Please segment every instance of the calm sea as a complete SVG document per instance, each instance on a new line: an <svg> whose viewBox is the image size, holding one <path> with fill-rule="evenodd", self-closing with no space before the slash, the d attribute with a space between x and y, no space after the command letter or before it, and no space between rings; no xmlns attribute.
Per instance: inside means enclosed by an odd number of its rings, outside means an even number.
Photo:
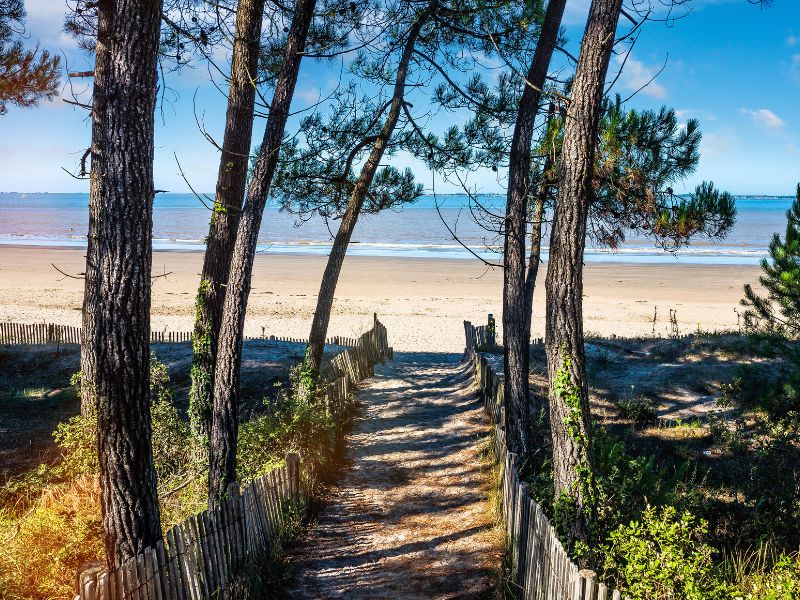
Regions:
<svg viewBox="0 0 800 600"><path fill-rule="evenodd" d="M357 225L349 252L353 255L414 257L425 258L469 259L473 256L454 239L453 233L474 252L490 260L497 259L498 238L476 223L467 197L455 196L422 197L416 204L398 210L363 216ZM765 255L772 235L785 230L785 213L792 201L791 197L774 198L740 197L736 199L738 223L725 240L719 242L697 237L690 246L675 253L667 253L655 246L652 240L632 236L616 251L591 247L586 252L586 261L711 263L724 264L755 264ZM87 226L88 194L32 193L0 193L0 244L14 244L60 246L84 246ZM159 194L155 200L153 245L155 249L201 250L207 233L210 211L192 194ZM281 253L326 254L338 223L334 220L328 224L318 217L305 221L272 205L266 209L260 235L260 253ZM478 200L489 213L500 214L505 199L499 196L485 196Z"/></svg>

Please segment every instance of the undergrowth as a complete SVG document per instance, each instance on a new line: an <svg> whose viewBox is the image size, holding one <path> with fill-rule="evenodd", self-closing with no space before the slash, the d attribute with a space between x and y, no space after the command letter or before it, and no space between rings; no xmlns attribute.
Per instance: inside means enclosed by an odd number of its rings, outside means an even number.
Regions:
<svg viewBox="0 0 800 600"><path fill-rule="evenodd" d="M703 430L702 443L689 452L685 440L642 441L635 430L619 430L627 438L622 440L605 427L595 426L591 440L597 490L596 512L590 531L589 555L580 556L608 583L633 599L662 600L682 599L785 600L800 598L800 487L800 355L793 347L772 338L762 336L740 339L748 353L760 352L779 361L759 362L759 355L748 354L751 364L742 364L731 381L721 386L719 411L710 415L705 426L699 422L685 425ZM542 445L526 460L526 478L531 494L555 523L549 423L540 420L536 434ZM630 399L618 408L628 419L641 423L653 420L655 404L645 398ZM721 345L727 338L694 340L694 344Z"/></svg>
<svg viewBox="0 0 800 600"><path fill-rule="evenodd" d="M41 464L20 476L10 479L0 492L0 599L42 598L73 599L76 574L83 564L104 560L104 555L96 446L96 420L76 415L57 426L53 436L59 455L54 464ZM240 481L245 484L281 465L287 452L301 452L305 474L318 472L332 460L337 448L338 428L318 397L295 393L297 376L295 370L289 386L280 386L274 398L265 399L266 415L241 423L238 448ZM192 435L189 424L181 416L175 405L167 367L153 357L151 363L151 393L152 441L162 525L165 532L188 516L206 509L207 487L207 467L201 442ZM248 588L252 593L265 587L265 577L279 576L279 560L274 557L266 557L264 562L254 562L244 570L230 598ZM286 540L298 534L300 508L285 506L287 528L281 533ZM73 377L73 383L80 381L80 377Z"/></svg>

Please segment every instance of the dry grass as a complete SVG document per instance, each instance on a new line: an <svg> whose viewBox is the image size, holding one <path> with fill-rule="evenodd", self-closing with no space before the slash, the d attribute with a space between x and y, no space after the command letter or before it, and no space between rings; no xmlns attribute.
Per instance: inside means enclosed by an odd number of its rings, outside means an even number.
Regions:
<svg viewBox="0 0 800 600"><path fill-rule="evenodd" d="M82 564L104 559L102 524L100 518L100 501L98 480L91 476L79 476L71 482L44 488L38 501L21 516L0 509L0 543L2 547L0 554L0 598L40 598L73 600L75 593L74 585L75 575Z"/></svg>

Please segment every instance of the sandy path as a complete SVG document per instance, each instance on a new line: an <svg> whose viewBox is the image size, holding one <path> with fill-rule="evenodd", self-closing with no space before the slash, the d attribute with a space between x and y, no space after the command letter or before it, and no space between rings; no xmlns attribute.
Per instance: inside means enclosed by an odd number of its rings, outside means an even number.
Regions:
<svg viewBox="0 0 800 600"><path fill-rule="evenodd" d="M500 564L501 542L488 514L488 472L481 467L477 439L486 433L486 424L476 396L470 390L468 374L452 354L397 354L393 363L377 367L376 374L357 395L363 406L361 417L348 441L351 464L307 538L289 556L294 577L286 597L322 599L335 598L434 599L491 597L495 570Z"/></svg>

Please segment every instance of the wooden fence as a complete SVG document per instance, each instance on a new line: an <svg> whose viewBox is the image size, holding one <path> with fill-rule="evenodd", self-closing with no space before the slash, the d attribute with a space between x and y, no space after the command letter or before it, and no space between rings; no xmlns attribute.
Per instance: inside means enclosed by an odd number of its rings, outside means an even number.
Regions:
<svg viewBox="0 0 800 600"><path fill-rule="evenodd" d="M28 324L5 322L0 322L0 344L11 345L68 344L80 344L81 328L67 325L38 323ZM192 341L192 332L186 331L160 331L152 330L151 335L151 343L187 343ZM245 336L244 340L265 340L298 343L308 343L307 339L262 334L261 336ZM326 340L326 344L346 347L356 345L357 338L334 336Z"/></svg>
<svg viewBox="0 0 800 600"><path fill-rule="evenodd" d="M42 344L80 344L80 327L52 324L26 324L3 322L0 326L0 344L19 345Z"/></svg>
<svg viewBox="0 0 800 600"><path fill-rule="evenodd" d="M229 485L227 498L219 508L192 516L168 531L165 540L113 570L90 570L79 574L79 590L76 600L200 600L223 597L222 593L249 557L279 550L287 503L298 503L302 497L300 456L292 453L286 456L286 464L242 487L237 482ZM385 328L375 316L373 328L354 340L354 347L346 349L334 358L326 373L328 380L324 388L326 408L340 421L352 412L354 402L352 393L358 382L372 375L375 364L392 355Z"/></svg>
<svg viewBox="0 0 800 600"><path fill-rule="evenodd" d="M502 509L511 556L511 579L521 600L621 600L621 593L616 590L610 590L603 584L598 582L592 572L580 570L570 559L559 540L557 535L540 506L528 493L528 485L520 480L517 455L508 451L503 416L504 383L501 376L496 374L486 357L477 351L481 337L477 327L465 321L466 355L474 370L476 383L485 407L495 426L494 450L497 458L503 466L502 489Z"/></svg>
<svg viewBox="0 0 800 600"><path fill-rule="evenodd" d="M80 575L78 598L89 600L198 600L214 597L231 581L248 555L278 550L287 504L300 500L300 462L297 454L289 454L285 465L275 469L239 490L238 484L232 483L228 489L228 496L218 509L204 511L173 527L155 547L149 547L114 570L89 570Z"/></svg>
<svg viewBox="0 0 800 600"><path fill-rule="evenodd" d="M374 375L374 365L382 361L386 358L391 358L393 353L392 349L388 344L388 337L386 327L374 316L374 323L372 328L356 339L352 347L345 350L334 357L328 369L323 372L323 379L328 382L324 385L323 392L327 408L334 417L340 423L348 418L353 409L353 399L352 392L359 381Z"/></svg>
<svg viewBox="0 0 800 600"><path fill-rule="evenodd" d="M468 321L464 321L466 343L465 350L465 354L468 358L472 353L486 351L494 348L494 336L486 325L480 326L474 326ZM530 345L540 345L544 343L543 338L531 338Z"/></svg>

